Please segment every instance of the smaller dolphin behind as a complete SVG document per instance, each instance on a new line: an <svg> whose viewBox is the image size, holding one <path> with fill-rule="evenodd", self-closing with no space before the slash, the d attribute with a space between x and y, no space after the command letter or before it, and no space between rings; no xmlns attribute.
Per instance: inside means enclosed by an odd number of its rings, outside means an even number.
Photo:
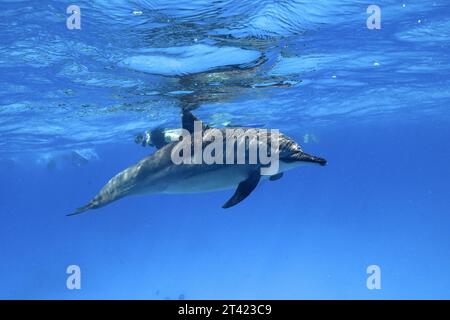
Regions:
<svg viewBox="0 0 450 320"><path fill-rule="evenodd" d="M226 162L209 164L205 163L189 163L175 164L173 160L173 152L183 143L183 139L159 145L159 150L113 177L88 204L78 209L68 216L77 215L89 210L100 208L127 196L163 193L168 194L191 193L199 193L219 190L236 189L234 194L222 207L229 208L239 203L249 196L256 187L261 179L277 180L281 178L284 172L299 166L309 164L325 166L327 162L325 159L307 154L302 149L295 141L282 134L274 136L267 134L267 129L250 129L255 134L259 141L264 141L263 137L267 138L267 144L276 143L271 139L276 139L278 147L277 153L279 162L277 170L271 176L261 175L261 170L264 166L260 158L254 163L249 161L241 164L236 161L231 165ZM228 147L230 138L227 129L242 135L246 134L246 128L225 128L211 130L209 126L201 122L187 110L183 110L182 121L182 128L192 136L196 136L195 127L196 122L201 123L200 127L202 132L200 144L204 149L215 142L210 133L216 130L222 131L223 145ZM243 139L244 143L245 160L251 157L249 143ZM270 146L266 146L266 150L271 150ZM226 149L222 154L226 157Z"/></svg>

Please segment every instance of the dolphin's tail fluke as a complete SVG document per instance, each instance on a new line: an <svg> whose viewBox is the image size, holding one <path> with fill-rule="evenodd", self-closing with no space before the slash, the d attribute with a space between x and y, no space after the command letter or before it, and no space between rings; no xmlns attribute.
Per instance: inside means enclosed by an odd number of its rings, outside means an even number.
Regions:
<svg viewBox="0 0 450 320"><path fill-rule="evenodd" d="M74 212L66 215L67 216L73 216L82 214L89 210L94 209L98 207L92 200L90 203L84 206L79 208Z"/></svg>

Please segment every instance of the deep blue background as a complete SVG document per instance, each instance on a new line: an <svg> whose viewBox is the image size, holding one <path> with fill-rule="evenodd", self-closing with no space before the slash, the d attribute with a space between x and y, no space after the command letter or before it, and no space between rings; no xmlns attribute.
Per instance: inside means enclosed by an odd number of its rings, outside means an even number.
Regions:
<svg viewBox="0 0 450 320"><path fill-rule="evenodd" d="M17 298L178 298L180 294L190 298L448 298L450 258L448 183L450 175L446 168L450 150L447 140L449 133L448 126L432 121L407 125L363 126L346 126L323 131L320 148L330 161L327 167L305 167L288 173L281 181L264 183L241 205L226 211L220 208L231 192L174 196L155 196L128 198L103 209L81 216L69 218L63 215L90 198L109 176L143 155L133 145L104 148L100 153L103 161L78 169L48 172L27 168L2 170L2 198L1 251L2 297ZM70 292L65 287L65 268L70 264L80 265L82 272L82 291ZM382 272L382 290L375 292L366 289L366 267L372 264L380 265ZM119 148L127 150L127 154L114 152Z"/></svg>

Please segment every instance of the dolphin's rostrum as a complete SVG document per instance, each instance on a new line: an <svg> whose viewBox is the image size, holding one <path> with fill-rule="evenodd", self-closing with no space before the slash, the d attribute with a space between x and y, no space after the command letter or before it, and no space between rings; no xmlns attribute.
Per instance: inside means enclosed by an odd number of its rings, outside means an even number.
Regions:
<svg viewBox="0 0 450 320"><path fill-rule="evenodd" d="M177 141L165 145L153 154L121 172L111 179L88 204L80 208L70 215L76 215L91 209L97 209L126 196L162 193L193 193L236 188L234 195L224 204L222 208L230 208L243 200L254 190L261 179L267 176L261 176L261 163L229 164L174 164L172 157L172 151L183 141ZM267 178L272 181L280 179L285 171L304 164L311 164L326 165L327 160L310 155L304 152L296 142L282 134L276 136L278 146L279 164L278 172ZM199 121L190 111L184 110L182 120L184 129L193 134L195 121ZM251 128L258 135L267 135L267 130ZM212 141L207 138L202 138L203 147ZM211 131L207 125L203 124L203 128L205 132ZM269 134L267 141L269 145L274 138ZM233 128L241 132L246 128ZM234 130L228 128L214 130ZM245 152L249 152L250 148L246 147ZM224 134L224 141L229 136Z"/></svg>

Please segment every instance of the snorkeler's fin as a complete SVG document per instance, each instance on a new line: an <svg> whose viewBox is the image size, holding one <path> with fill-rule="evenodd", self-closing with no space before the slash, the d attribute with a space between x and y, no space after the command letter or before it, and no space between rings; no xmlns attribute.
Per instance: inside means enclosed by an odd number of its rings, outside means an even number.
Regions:
<svg viewBox="0 0 450 320"><path fill-rule="evenodd" d="M157 128L151 132L151 141L154 146L158 149L160 149L166 145L168 144L168 143L165 138L165 134L163 129L159 128Z"/></svg>
<svg viewBox="0 0 450 320"><path fill-rule="evenodd" d="M165 133L164 129L160 128L156 128L156 129L142 133L137 135L135 139L135 142L142 145L144 147L149 146L154 147L158 149L160 149L166 145L170 143L166 141Z"/></svg>
<svg viewBox="0 0 450 320"><path fill-rule="evenodd" d="M254 170L248 178L240 183L237 189L234 194L223 206L224 209L230 208L230 207L234 206L242 201L251 194L251 193L256 187L259 182L261 177L260 172L259 170Z"/></svg>

